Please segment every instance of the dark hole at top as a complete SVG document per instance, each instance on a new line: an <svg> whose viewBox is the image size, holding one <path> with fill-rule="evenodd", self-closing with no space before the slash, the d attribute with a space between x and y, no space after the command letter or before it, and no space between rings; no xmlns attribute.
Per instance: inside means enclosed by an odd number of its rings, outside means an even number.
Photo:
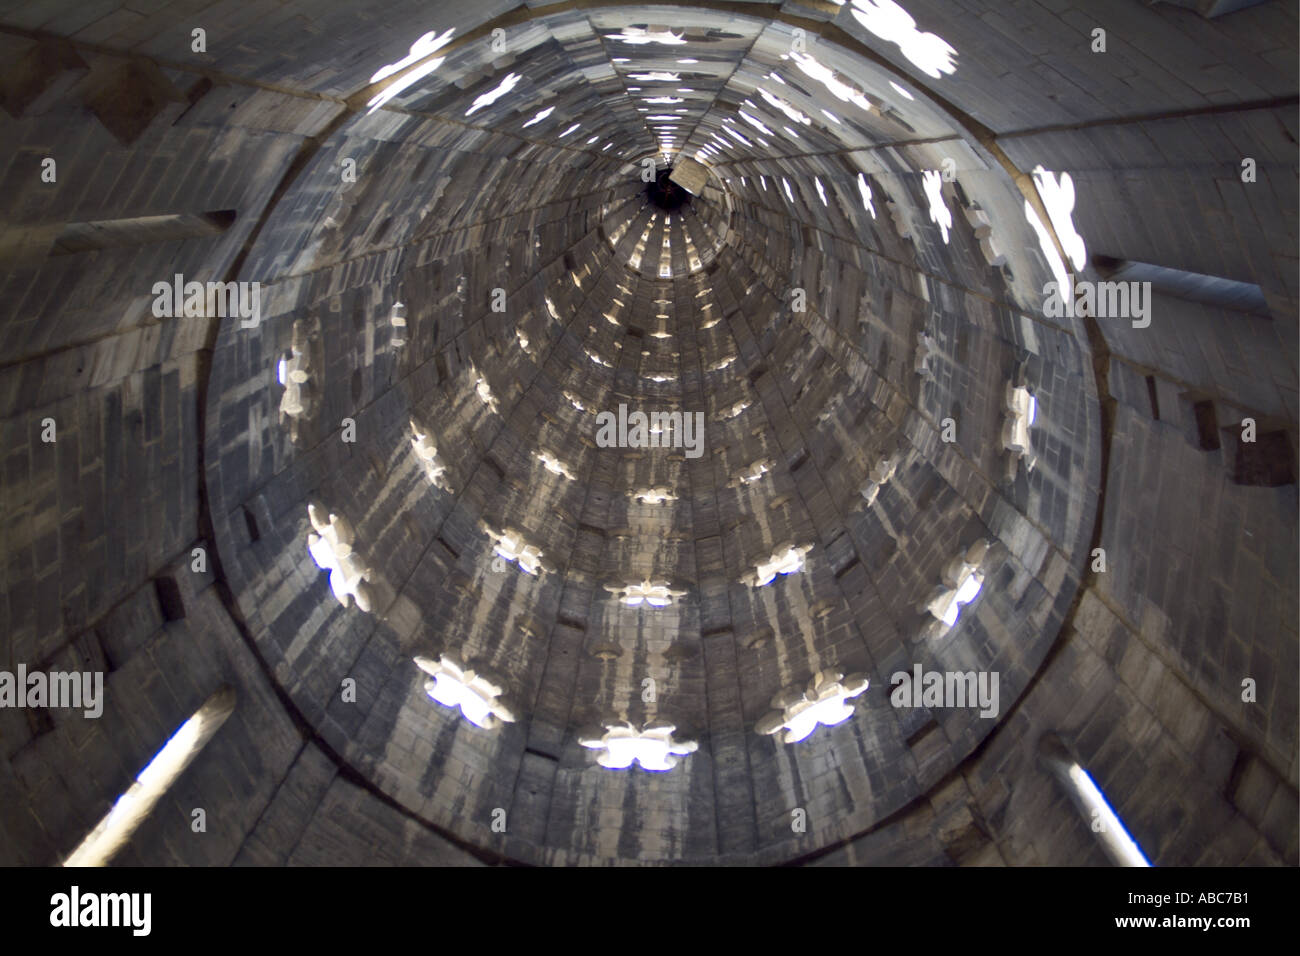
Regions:
<svg viewBox="0 0 1300 956"><path fill-rule="evenodd" d="M647 194L651 203L657 207L668 212L675 212L684 206L690 200L690 194L684 189L669 179L672 170L671 167L659 171L654 180L647 184Z"/></svg>

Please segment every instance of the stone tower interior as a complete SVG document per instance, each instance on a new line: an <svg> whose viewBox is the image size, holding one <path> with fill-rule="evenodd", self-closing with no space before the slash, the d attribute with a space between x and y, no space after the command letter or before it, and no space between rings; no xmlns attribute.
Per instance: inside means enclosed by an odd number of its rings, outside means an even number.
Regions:
<svg viewBox="0 0 1300 956"><path fill-rule="evenodd" d="M1150 864L1297 865L1297 803L1297 8L1290 0L1013 0L686 1L0 1L0 626L4 672L101 673L100 714L47 700L0 708L0 864L58 865L80 850L179 728L193 728L181 768L99 852L112 865L1108 865L1118 852L1091 827L1073 771L1085 771Z"/></svg>

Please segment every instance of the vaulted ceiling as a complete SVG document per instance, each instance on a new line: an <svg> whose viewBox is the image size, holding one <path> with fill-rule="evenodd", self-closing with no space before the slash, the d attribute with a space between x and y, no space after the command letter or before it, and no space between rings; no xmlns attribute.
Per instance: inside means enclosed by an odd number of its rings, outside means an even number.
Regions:
<svg viewBox="0 0 1300 956"><path fill-rule="evenodd" d="M867 839L932 801L952 860L994 838L1008 862L1057 862L1034 763L1038 738L1056 730L1125 795L1153 860L1187 862L1202 833L1225 832L1211 859L1284 851L1264 797L1244 836L1220 824L1253 767L1294 803L1295 682L1271 684L1258 711L1240 708L1241 675L1295 671L1294 486L1245 489L1214 434L1248 414L1294 441L1295 377L1294 11L1277 2L1223 15L1111 0L1085 12L1034 2L976 10L937 0L486 3L256 6L211 23L176 8L88 21L47 4L1 17L0 47L21 63L0 91L23 158L58 154L59 188L12 200L0 243L7 301L0 383L13 438L49 412L82 425L52 508L81 522L45 564L47 465L8 469L6 604L13 657L52 661L88 633L118 675L146 665L123 635L146 617L129 594L198 542L211 547L213 588L178 573L184 602L220 611L222 625L168 620L187 650L150 652L179 709L219 674L242 694L208 767L250 815L211 863L245 854L306 739L349 786L479 858L538 864L636 862L790 863ZM1043 308L1050 282L1096 273L1097 254L1252 284L1271 315L1243 317L1167 299L1154 326ZM162 319L146 289L172 280L256 284L256 314ZM890 678L913 670L997 674L995 709L899 705ZM609 429L639 412L691 424L674 435ZM654 181L676 189L693 163L706 177L676 209L656 202ZM1242 555L1215 567L1202 589L1187 582L1194 553ZM134 730L141 678L109 695ZM1246 151L1271 198L1236 193ZM4 755L64 752L34 731ZM960 778L980 819L938 800ZM57 848L84 827L66 820L42 825ZM1172 780L1189 798L1185 814L1161 803ZM92 516L118 502L107 531Z"/></svg>
<svg viewBox="0 0 1300 956"><path fill-rule="evenodd" d="M329 129L250 242L238 275L264 282L261 325L224 328L214 356L207 434L238 438L209 445L205 466L224 567L259 646L300 708L355 766L421 816L472 840L494 808L543 801L536 818L512 828L504 850L517 858L787 858L868 827L914 799L977 746L996 723L971 709L942 718L889 705L889 675L903 669L999 671L1003 709L1029 684L1072 602L1092 526L1100 458L1094 385L1076 324L1045 319L1033 304L1051 272L1009 163L998 163L916 75L930 69L950 83L959 55L918 66L848 17L813 43L801 19L759 9L611 8L548 11L501 28L432 23L435 69L393 97L388 76L353 99L383 95L383 108L345 114ZM867 674L875 690L859 698L853 719L792 745L754 733L774 698L826 671ZM579 749L584 728L666 721L700 748L663 774L605 771ZM430 702L411 656L446 652L493 680L517 719L487 731ZM370 614L335 603L305 552L308 500L352 523L355 551L368 571ZM697 447L602 447L599 414L699 413ZM947 567L986 538L985 589L950 631L926 609ZM1036 394L1040 467L1008 477L1006 388L1030 383ZM278 416L277 355L292 355L296 328L313 398L292 442ZM660 172L685 156L705 164L708 184L675 213L651 202L642 169ZM336 708L319 692L356 673L372 706ZM263 501L271 524L251 543L241 511ZM759 566L799 548L803 568L772 577ZM413 426L437 449L438 482L413 447ZM367 288L332 288L340 262L371 281ZM661 607L618 590L658 585L672 592ZM796 805L814 820L811 841L789 827ZM895 466L870 503L864 493L883 460ZM541 570L508 560L529 545L543 553ZM400 301L407 328L382 321ZM909 744L935 730L922 757Z"/></svg>

